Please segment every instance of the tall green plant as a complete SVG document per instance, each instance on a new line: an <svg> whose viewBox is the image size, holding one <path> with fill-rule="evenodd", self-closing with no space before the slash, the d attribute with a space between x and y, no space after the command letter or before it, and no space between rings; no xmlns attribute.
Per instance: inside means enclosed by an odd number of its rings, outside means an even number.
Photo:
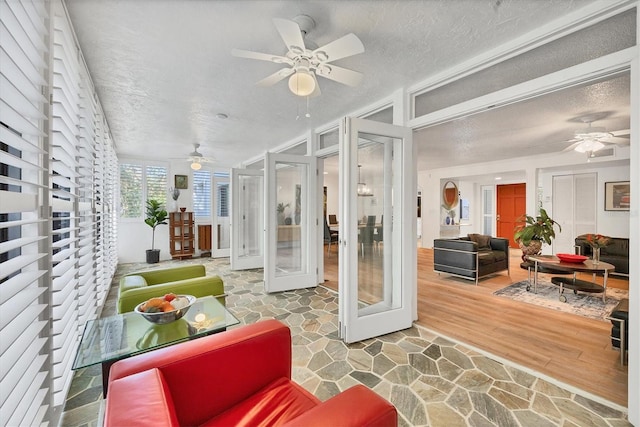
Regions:
<svg viewBox="0 0 640 427"><path fill-rule="evenodd" d="M154 199L148 199L146 203L146 217L144 221L148 225L152 228L152 245L151 249L154 250L155 230L158 225L165 225L167 224L166 220L168 216L168 214L166 210L162 208L160 202Z"/></svg>
<svg viewBox="0 0 640 427"><path fill-rule="evenodd" d="M518 219L518 222L525 222L515 227L514 240L527 247L532 240L538 240L550 245L555 235L554 225L558 226L559 231L561 231L561 226L547 215L547 213L544 209L540 208L540 215L534 218L534 217L528 215L524 215Z"/></svg>

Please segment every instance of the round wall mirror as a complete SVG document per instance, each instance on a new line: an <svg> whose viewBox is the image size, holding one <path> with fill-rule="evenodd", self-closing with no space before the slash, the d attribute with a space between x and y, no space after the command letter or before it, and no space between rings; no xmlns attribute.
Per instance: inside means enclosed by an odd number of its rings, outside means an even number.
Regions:
<svg viewBox="0 0 640 427"><path fill-rule="evenodd" d="M443 197L443 203L445 208L449 210L456 207L458 203L459 197L459 193L457 185L451 181L447 181L444 186L442 195Z"/></svg>

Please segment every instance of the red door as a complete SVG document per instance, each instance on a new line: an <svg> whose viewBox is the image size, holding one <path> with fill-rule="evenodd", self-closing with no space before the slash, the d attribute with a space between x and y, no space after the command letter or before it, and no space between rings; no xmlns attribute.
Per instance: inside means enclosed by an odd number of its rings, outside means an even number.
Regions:
<svg viewBox="0 0 640 427"><path fill-rule="evenodd" d="M517 219L526 213L526 183L519 184L497 185L497 237L509 238L511 248L518 248L517 243L513 240L514 228L518 224Z"/></svg>

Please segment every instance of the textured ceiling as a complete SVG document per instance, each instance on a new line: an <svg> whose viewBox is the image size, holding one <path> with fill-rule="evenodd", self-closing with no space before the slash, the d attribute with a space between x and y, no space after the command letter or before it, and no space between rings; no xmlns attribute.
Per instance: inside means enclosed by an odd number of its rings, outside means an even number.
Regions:
<svg viewBox="0 0 640 427"><path fill-rule="evenodd" d="M309 130L326 124L391 94L396 89L414 84L592 2L588 0L329 1L272 1L66 0L69 13L116 143L119 156L162 158L184 158L193 150L192 143L200 143L203 155L216 158L216 165L227 167L259 155L266 150L303 135ZM491 159L491 147L501 148L509 141L520 140L527 131L530 145L550 144L570 137L547 125L553 115L562 115L564 122L584 111L559 94L553 101L556 111L543 111L545 100L533 100L518 106L513 115L518 120L504 119L511 107L478 115L450 124L419 131L416 139L429 156L420 167L436 167L458 159L480 160ZM273 17L290 19L299 14L311 15L317 24L306 38L321 46L351 32L361 39L365 47L363 54L335 61L337 65L364 73L363 83L354 89L326 79L319 79L322 95L309 101L310 118L295 119L307 108L304 100L291 94L283 81L270 88L257 87L253 84L280 68L277 64L233 57L230 50L236 48L283 55L286 49L272 22ZM615 83L610 91L625 94L622 85ZM618 110L618 106L602 105L608 111ZM219 113L228 114L226 121L215 116ZM584 99L590 94L586 91L576 94ZM499 128L497 123L509 123L509 128ZM485 147L477 154L471 146ZM563 102L568 110L560 112Z"/></svg>

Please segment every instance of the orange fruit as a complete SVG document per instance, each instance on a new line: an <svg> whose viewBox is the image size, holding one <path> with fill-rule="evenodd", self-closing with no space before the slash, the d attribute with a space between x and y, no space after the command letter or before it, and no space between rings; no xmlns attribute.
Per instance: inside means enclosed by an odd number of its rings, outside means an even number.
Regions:
<svg viewBox="0 0 640 427"><path fill-rule="evenodd" d="M168 301L164 301L160 307L159 307L162 312L165 312L172 311L175 309L172 304Z"/></svg>

